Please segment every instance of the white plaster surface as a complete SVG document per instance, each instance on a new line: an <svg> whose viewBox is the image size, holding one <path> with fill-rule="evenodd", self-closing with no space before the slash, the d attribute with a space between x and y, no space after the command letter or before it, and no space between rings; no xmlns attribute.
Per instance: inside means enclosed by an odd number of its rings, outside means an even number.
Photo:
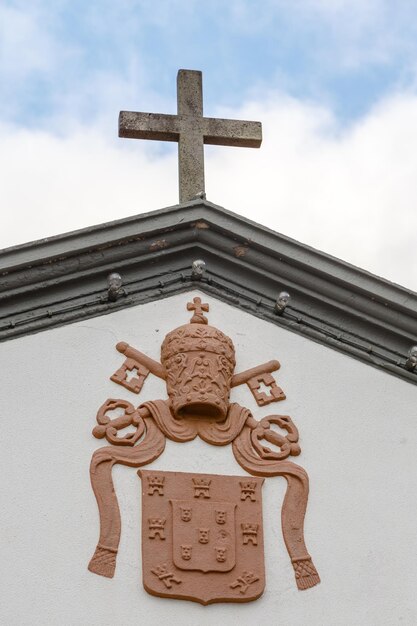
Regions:
<svg viewBox="0 0 417 626"><path fill-rule="evenodd" d="M1 441L1 592L0 623L9 626L37 625L94 626L265 624L289 626L417 625L417 574L416 491L417 387L195 291L12 341L0 345L2 416ZM135 469L117 466L113 472L122 516L122 535L115 577L110 580L90 573L86 567L96 545L99 527L96 503L89 482L89 464L92 451L104 444L91 435L97 409L109 396L137 402L166 397L164 383L150 375L139 397L108 380L124 359L113 346L123 339L157 360L165 333L190 319L184 304L197 294L210 303L209 321L233 338L237 354L237 371L277 357L282 367L276 378L288 396L284 402L259 409L246 386L232 391L232 399L252 409L257 418L273 413L290 414L300 430L302 453L296 460L310 475L310 495L305 528L307 546L321 575L322 583L309 591L298 592L281 534L280 511L286 484L283 478L266 479L263 492L267 584L263 597L253 603L202 606L195 603L151 597L142 588L140 542L140 482ZM232 456L231 447L215 447L198 440L183 444L168 442L164 454L149 467L170 470L244 475Z"/></svg>

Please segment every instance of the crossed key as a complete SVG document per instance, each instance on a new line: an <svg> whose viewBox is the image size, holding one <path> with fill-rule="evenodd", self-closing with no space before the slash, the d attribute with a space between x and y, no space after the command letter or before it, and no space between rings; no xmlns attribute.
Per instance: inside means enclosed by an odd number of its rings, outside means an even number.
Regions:
<svg viewBox="0 0 417 626"><path fill-rule="evenodd" d="M124 342L119 342L116 346L117 350L127 357L121 367L111 376L111 380L137 394L140 392L147 377L151 373L166 382L165 366ZM280 363L276 360L272 360L265 363L233 375L231 382L231 388L247 384L258 405L262 406L285 399L285 395L283 391L277 384L271 373L280 369ZM269 393L263 392L262 387L269 388Z"/></svg>

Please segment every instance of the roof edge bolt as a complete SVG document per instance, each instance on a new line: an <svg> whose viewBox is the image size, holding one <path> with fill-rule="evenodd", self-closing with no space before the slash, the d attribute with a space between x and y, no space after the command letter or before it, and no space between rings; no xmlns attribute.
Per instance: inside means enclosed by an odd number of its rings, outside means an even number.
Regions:
<svg viewBox="0 0 417 626"><path fill-rule="evenodd" d="M410 371L412 371L416 370L417 366L417 345L414 345L409 349L408 354L408 358L405 364L405 368Z"/></svg>
<svg viewBox="0 0 417 626"><path fill-rule="evenodd" d="M201 280L203 276L204 272L206 268L206 262L200 259L197 259L192 262L192 269L191 278L194 280Z"/></svg>
<svg viewBox="0 0 417 626"><path fill-rule="evenodd" d="M108 283L108 300L112 302L117 301L120 296L125 294L123 287L122 289L123 282L122 278L120 274L116 272L113 272L108 275L107 279Z"/></svg>
<svg viewBox="0 0 417 626"><path fill-rule="evenodd" d="M275 304L274 311L277 315L282 315L286 308L291 298L290 294L285 291L281 291L283 292L280 292L277 300Z"/></svg>

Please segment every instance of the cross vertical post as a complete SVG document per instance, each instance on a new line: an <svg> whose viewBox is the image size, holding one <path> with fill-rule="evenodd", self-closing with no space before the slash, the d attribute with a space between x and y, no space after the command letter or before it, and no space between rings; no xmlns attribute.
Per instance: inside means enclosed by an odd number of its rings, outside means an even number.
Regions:
<svg viewBox="0 0 417 626"><path fill-rule="evenodd" d="M179 70L177 77L177 107L178 115L190 118L195 122L190 123L186 132L180 134L178 145L179 169L179 196L180 202L184 202L205 191L204 168L204 142L201 124L198 124L198 119L203 119L202 73L198 71L190 71Z"/></svg>

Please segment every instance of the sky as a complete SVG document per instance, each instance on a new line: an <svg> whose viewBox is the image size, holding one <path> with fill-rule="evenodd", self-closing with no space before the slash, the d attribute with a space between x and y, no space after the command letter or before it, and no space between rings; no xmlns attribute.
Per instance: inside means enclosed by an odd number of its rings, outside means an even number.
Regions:
<svg viewBox="0 0 417 626"><path fill-rule="evenodd" d="M206 199L279 232L417 292L417 3L413 0L257 0L88 0L0 0L0 185L2 201L1 248L177 204L178 198L176 144L121 139L116 135L119 110L176 113L176 75L179 68L203 70L204 113L208 116L262 121L264 142L259 150L213 146L205 147Z"/></svg>

